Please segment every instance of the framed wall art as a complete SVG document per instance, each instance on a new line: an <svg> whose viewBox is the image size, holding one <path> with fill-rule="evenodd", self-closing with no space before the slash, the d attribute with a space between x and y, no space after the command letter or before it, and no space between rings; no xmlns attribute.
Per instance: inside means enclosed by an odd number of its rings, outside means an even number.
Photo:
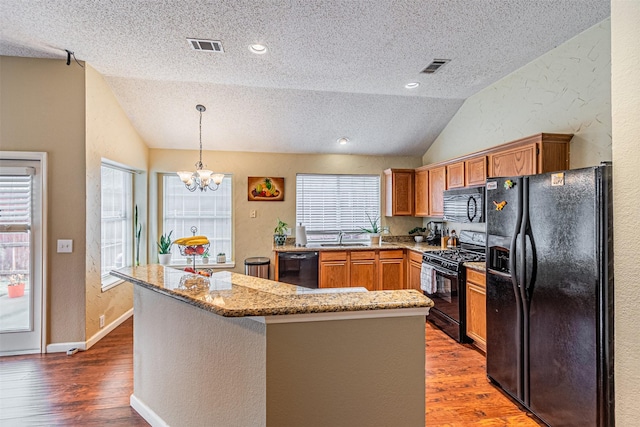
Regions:
<svg viewBox="0 0 640 427"><path fill-rule="evenodd" d="M248 201L284 201L284 177L248 177Z"/></svg>

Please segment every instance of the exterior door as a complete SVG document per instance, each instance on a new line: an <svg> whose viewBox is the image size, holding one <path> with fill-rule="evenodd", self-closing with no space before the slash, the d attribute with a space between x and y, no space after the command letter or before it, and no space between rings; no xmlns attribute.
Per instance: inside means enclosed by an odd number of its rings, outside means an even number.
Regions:
<svg viewBox="0 0 640 427"><path fill-rule="evenodd" d="M23 157L34 159L40 156L36 153L18 153L0 152L0 355L7 355L42 352L43 286L43 181L43 173L44 153L41 160L18 160L21 154L27 154Z"/></svg>

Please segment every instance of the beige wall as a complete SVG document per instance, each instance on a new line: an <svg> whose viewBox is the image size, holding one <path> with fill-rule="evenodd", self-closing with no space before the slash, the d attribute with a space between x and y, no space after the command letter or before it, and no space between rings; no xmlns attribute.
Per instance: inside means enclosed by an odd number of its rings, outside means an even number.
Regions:
<svg viewBox="0 0 640 427"><path fill-rule="evenodd" d="M85 152L85 87L84 70L78 66L66 66L64 60L56 60L0 57L0 121L0 149L8 151L40 151L48 153L48 234L45 238L48 255L48 277L44 277L48 288L48 342L72 342L83 341L85 337L85 239L86 207ZM73 239L73 254L56 254L56 239Z"/></svg>
<svg viewBox="0 0 640 427"><path fill-rule="evenodd" d="M147 225L145 220L147 213L147 190L148 148L133 127L101 75L90 66L86 64L86 165L87 201L86 236L87 245L86 258L86 339L99 332L99 316L105 315L105 324L109 324L133 307L133 293L131 283L125 283L102 293L100 280L101 248L101 161L105 159L138 171L134 176L135 182L135 202L139 208L139 218L146 236ZM145 246L140 251L142 264L146 261Z"/></svg>
<svg viewBox="0 0 640 427"><path fill-rule="evenodd" d="M421 165L421 157L384 157L345 155L279 154L239 152L224 152L204 151L203 160L213 171L233 174L233 192L234 232L236 272L244 272L244 258L258 256L272 256L273 230L279 217L295 229L295 185L296 173L328 173L379 174L381 178L381 204L384 199L384 191L383 170L390 167L399 168L413 168ZM150 212L158 211L160 216L157 192L158 180L154 175L165 172L175 173L176 170L191 170L198 157L198 151L151 149L150 154L150 201ZM248 176L272 176L285 178L285 200L281 202L248 202L247 197ZM389 225L392 234L406 235L410 229L423 223L421 218L386 217L382 216L382 225ZM150 248L154 248L160 232L157 224L150 224ZM257 210L257 218L249 218L249 210ZM154 251L150 256L150 262L156 262L158 256ZM273 277L273 258L270 272Z"/></svg>
<svg viewBox="0 0 640 427"><path fill-rule="evenodd" d="M637 403L637 398L640 394L640 341L638 337L638 326L640 322L640 293L638 289L640 274L640 242L637 236L640 214L640 188L638 176L640 161L640 79L638 71L640 67L640 1L612 0L612 83L614 206L615 300L615 360L616 424L620 426L637 425L640 418L640 407Z"/></svg>
<svg viewBox="0 0 640 427"><path fill-rule="evenodd" d="M607 19L545 54L513 73L468 98L423 157L424 164L445 160L541 132L574 134L571 144L571 168L595 166L604 160L611 160L610 45L610 20Z"/></svg>

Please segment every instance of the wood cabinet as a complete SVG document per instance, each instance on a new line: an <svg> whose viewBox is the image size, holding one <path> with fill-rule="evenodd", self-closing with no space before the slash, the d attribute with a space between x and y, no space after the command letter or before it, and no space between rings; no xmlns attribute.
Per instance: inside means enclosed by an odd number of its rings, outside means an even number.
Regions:
<svg viewBox="0 0 640 427"><path fill-rule="evenodd" d="M321 251L319 258L319 287L322 288L348 287L350 282L348 258L348 251Z"/></svg>
<svg viewBox="0 0 640 427"><path fill-rule="evenodd" d="M465 163L461 161L459 162L451 163L446 166L446 174L447 184L446 189L460 188L465 186Z"/></svg>
<svg viewBox="0 0 640 427"><path fill-rule="evenodd" d="M429 216L443 216L444 212L443 203L443 191L446 190L446 170L445 166L429 169L429 175L428 179L429 183L428 187L429 189Z"/></svg>
<svg viewBox="0 0 640 427"><path fill-rule="evenodd" d="M504 176L515 176L537 174L569 169L569 147L572 134L553 134L542 133L508 143L501 146L496 150L488 155L489 163L489 177Z"/></svg>
<svg viewBox="0 0 640 427"><path fill-rule="evenodd" d="M405 280L404 275L405 271L404 250L381 250L379 253L379 284L378 289L383 290L399 290L405 288Z"/></svg>
<svg viewBox="0 0 640 427"><path fill-rule="evenodd" d="M415 174L415 197L414 216L419 217L425 217L429 215L429 206L428 169L416 169Z"/></svg>
<svg viewBox="0 0 640 427"><path fill-rule="evenodd" d="M469 186L484 185L486 181L487 175L487 156L482 155L465 161L465 186Z"/></svg>
<svg viewBox="0 0 640 427"><path fill-rule="evenodd" d="M486 282L485 273L467 267L466 272L466 335L474 340L474 345L486 353Z"/></svg>
<svg viewBox="0 0 640 427"><path fill-rule="evenodd" d="M414 251L408 250L408 269L407 288L416 290L421 291L421 286L420 288L421 280L422 254Z"/></svg>
<svg viewBox="0 0 640 427"><path fill-rule="evenodd" d="M412 216L414 212L414 169L388 169L384 171L385 175L385 216Z"/></svg>
<svg viewBox="0 0 640 427"><path fill-rule="evenodd" d="M352 251L350 254L350 287L364 287L370 291L377 290L378 280L378 265L375 251Z"/></svg>

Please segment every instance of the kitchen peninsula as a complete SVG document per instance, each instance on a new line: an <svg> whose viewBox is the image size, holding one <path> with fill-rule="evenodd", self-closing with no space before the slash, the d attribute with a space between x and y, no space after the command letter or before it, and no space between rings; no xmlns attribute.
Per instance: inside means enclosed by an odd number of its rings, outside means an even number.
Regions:
<svg viewBox="0 0 640 427"><path fill-rule="evenodd" d="M114 271L112 275L134 283L134 390L130 403L151 425L282 426L385 426L389 425L424 426L425 395L424 376L424 337L425 317L433 303L418 291L410 290L368 292L360 288L334 289L309 289L224 271L205 278L157 264Z"/></svg>

